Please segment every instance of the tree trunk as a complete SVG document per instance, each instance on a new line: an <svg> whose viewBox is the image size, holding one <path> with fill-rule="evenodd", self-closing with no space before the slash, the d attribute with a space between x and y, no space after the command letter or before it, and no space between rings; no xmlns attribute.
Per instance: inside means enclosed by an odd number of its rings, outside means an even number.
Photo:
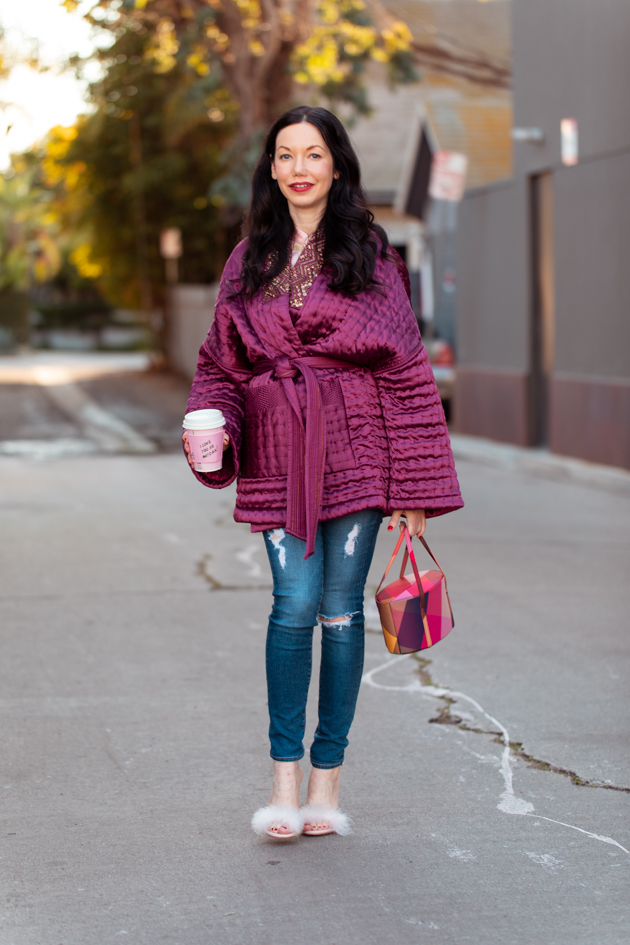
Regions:
<svg viewBox="0 0 630 945"><path fill-rule="evenodd" d="M234 0L223 0L217 19L218 26L230 39L230 44L222 57L226 83L239 105L240 112L238 137L244 141L265 130L291 104L293 81L288 68L291 56L296 46L306 39L311 28L313 0L261 0L261 23L257 34L264 50L261 55L255 55L250 48L251 31L244 28L241 14Z"/></svg>

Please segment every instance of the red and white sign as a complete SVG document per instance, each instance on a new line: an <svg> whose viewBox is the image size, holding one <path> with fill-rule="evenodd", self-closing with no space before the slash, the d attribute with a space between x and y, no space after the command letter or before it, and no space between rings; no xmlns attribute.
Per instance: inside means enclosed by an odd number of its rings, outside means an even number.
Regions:
<svg viewBox="0 0 630 945"><path fill-rule="evenodd" d="M466 155L456 152L438 151L433 156L429 188L429 194L433 199L458 202L462 199L464 193L468 166L468 159Z"/></svg>

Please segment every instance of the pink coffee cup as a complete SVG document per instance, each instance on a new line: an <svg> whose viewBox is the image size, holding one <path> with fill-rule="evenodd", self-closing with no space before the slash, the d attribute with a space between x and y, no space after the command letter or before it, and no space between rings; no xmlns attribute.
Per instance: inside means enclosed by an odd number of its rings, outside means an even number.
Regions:
<svg viewBox="0 0 630 945"><path fill-rule="evenodd" d="M202 409L185 414L183 426L187 436L194 470L201 472L212 472L222 468L223 441L225 430L225 421L221 411L214 409Z"/></svg>

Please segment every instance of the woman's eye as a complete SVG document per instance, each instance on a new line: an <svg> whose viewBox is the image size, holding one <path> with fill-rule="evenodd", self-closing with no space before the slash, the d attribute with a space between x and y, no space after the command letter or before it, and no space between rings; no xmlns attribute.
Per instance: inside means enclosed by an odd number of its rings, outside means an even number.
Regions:
<svg viewBox="0 0 630 945"><path fill-rule="evenodd" d="M317 153L314 153L310 155L313 158L320 159L321 157L321 155Z"/></svg>

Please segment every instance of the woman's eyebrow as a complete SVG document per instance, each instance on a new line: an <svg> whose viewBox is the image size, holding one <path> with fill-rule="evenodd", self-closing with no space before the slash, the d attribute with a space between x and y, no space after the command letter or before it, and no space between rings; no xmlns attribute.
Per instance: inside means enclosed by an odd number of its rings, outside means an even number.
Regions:
<svg viewBox="0 0 630 945"><path fill-rule="evenodd" d="M323 150L324 146L317 144L312 144L314 145L307 146L306 150L314 150L312 149L318 148ZM278 150L283 149L289 151L292 149L288 146L282 145L278 145Z"/></svg>

